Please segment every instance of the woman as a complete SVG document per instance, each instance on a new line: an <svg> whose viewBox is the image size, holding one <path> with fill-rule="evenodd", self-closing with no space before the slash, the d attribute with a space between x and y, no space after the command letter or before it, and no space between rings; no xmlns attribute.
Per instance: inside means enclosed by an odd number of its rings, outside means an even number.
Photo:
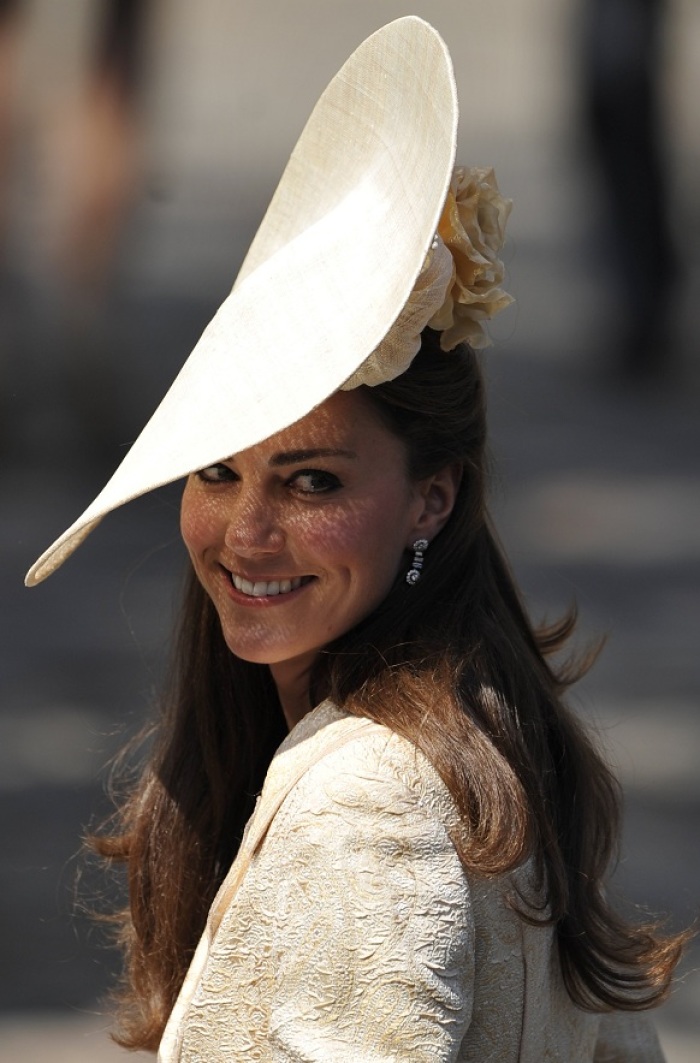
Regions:
<svg viewBox="0 0 700 1063"><path fill-rule="evenodd" d="M535 633L489 526L485 498L485 418L483 384L473 348L486 345L483 321L507 304L498 254L509 209L489 171L453 171L457 107L449 57L437 34L421 20L409 17L385 27L361 46L324 93L295 151L233 290L155 415L101 496L30 571L33 583L57 567L108 510L159 483L187 473L180 521L191 564L170 690L150 760L112 835L96 841L103 855L128 863L131 904L121 923L128 960L120 1041L128 1047L160 1048L160 1060L659 1060L654 1031L636 1014L665 996L681 943L624 922L608 906L602 884L616 839L616 784L560 697L574 677L553 671L545 659L565 644L574 621Z"/></svg>

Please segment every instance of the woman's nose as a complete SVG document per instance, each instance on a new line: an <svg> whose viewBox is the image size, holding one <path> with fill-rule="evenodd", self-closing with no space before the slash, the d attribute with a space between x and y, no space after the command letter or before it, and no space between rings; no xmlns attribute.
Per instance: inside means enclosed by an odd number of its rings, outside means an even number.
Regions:
<svg viewBox="0 0 700 1063"><path fill-rule="evenodd" d="M238 499L238 503L229 514L224 540L227 547L241 557L254 557L259 555L276 554L285 547L285 536L273 508L261 500L256 500L247 493Z"/></svg>

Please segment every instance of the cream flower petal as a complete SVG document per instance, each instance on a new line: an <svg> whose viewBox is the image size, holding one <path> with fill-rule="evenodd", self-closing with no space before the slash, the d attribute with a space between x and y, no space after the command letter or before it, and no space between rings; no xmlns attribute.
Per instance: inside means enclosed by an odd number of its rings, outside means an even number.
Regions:
<svg viewBox="0 0 700 1063"><path fill-rule="evenodd" d="M504 277L504 266L498 255L504 243L506 223L513 204L500 194L493 169L459 168L455 171L439 227L439 235L451 252L454 262L453 278L443 304L428 324L441 332L441 347L449 351L465 339L472 347L481 348L491 343L484 323L514 300L500 288Z"/></svg>
<svg viewBox="0 0 700 1063"><path fill-rule="evenodd" d="M381 343L343 386L341 390L350 390L362 385L374 386L393 379L405 371L419 350L421 331L428 325L441 333L442 350L449 351L464 341L477 350L491 343L485 323L514 300L501 289L505 268L498 255L504 243L505 227L513 203L499 193L493 169L456 168L439 223L438 233L414 288L400 315Z"/></svg>
<svg viewBox="0 0 700 1063"><path fill-rule="evenodd" d="M351 390L361 385L374 386L394 379L406 370L420 348L421 334L435 310L440 305L451 282L453 263L450 253L441 240L429 251L413 290L398 318L381 343L340 389Z"/></svg>

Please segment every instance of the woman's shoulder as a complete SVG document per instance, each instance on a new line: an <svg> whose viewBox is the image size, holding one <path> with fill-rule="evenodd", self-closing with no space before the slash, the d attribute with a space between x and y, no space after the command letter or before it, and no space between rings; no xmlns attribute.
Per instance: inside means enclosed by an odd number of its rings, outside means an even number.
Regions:
<svg viewBox="0 0 700 1063"><path fill-rule="evenodd" d="M447 787L432 763L409 739L370 719L356 716L330 702L322 702L295 727L280 748L271 765L264 790L281 787L297 790L297 798L316 806L319 802L350 804L366 802L376 811L389 806L394 816L422 810L426 816L439 821L449 833L459 827L460 818L456 805Z"/></svg>

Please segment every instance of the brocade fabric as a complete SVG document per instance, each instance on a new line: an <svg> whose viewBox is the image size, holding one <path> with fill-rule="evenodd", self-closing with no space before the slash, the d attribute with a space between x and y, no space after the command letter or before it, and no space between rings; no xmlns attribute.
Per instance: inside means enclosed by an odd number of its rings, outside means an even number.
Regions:
<svg viewBox="0 0 700 1063"><path fill-rule="evenodd" d="M506 876L488 879L465 873L451 840L460 820L449 792L431 764L411 743L369 720L359 720L324 702L295 727L276 754L237 858L219 894L160 1046L159 1063L229 1063L240 1060L274 1063L543 1063L663 1063L655 1033L645 1016L624 1014L602 1016L582 1011L572 1003L563 986L551 927L532 927L513 910L514 887L528 893L528 866Z"/></svg>

